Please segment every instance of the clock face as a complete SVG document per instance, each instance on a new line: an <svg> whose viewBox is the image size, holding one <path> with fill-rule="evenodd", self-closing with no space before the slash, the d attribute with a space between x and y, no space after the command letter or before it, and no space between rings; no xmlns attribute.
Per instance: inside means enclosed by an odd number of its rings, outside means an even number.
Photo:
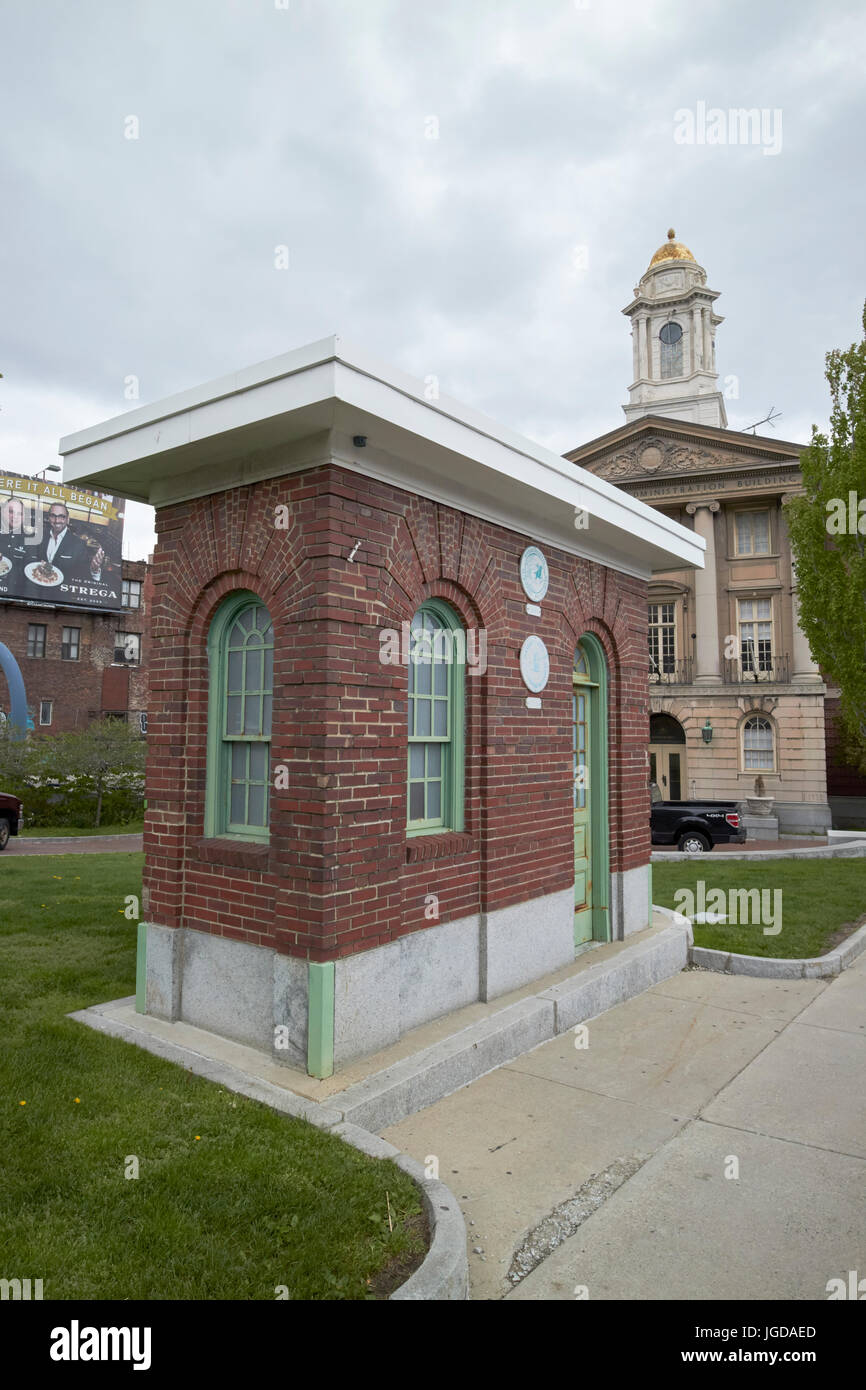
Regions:
<svg viewBox="0 0 866 1390"><path fill-rule="evenodd" d="M524 641L520 654L520 669L522 678L528 690L534 694L540 693L548 683L550 668L549 654L542 639L532 634Z"/></svg>
<svg viewBox="0 0 866 1390"><path fill-rule="evenodd" d="M525 593L531 602L538 603L543 599L548 591L549 581L549 572L547 562L543 554L537 546L529 546L522 554L520 562L520 578Z"/></svg>

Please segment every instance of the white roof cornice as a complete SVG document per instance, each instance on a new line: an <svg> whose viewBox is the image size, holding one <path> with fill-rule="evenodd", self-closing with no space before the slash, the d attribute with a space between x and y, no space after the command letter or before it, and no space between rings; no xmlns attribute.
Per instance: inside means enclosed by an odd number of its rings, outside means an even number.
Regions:
<svg viewBox="0 0 866 1390"><path fill-rule="evenodd" d="M104 490L158 506L310 466L311 457L334 457L343 466L515 529L525 535L643 578L655 570L703 566L703 540L613 485L449 397L427 400L424 383L391 368L339 337L331 337L112 419L60 440L67 483L85 482ZM587 529L574 527L576 507L590 515ZM354 436L366 436L367 448L353 446Z"/></svg>

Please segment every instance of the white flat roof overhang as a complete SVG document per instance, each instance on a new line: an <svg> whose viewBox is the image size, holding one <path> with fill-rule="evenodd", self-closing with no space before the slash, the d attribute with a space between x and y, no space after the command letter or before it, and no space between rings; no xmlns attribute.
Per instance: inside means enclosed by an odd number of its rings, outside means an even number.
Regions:
<svg viewBox="0 0 866 1390"><path fill-rule="evenodd" d="M160 506L293 471L333 457L340 465L515 530L535 540L638 576L685 567L703 568L704 539L590 472L449 398L426 399L424 384L381 363L337 337L332 337L62 438L58 451L65 457L64 483L79 484ZM577 508L589 515L586 528L575 527ZM367 436L366 448L352 444L358 435Z"/></svg>

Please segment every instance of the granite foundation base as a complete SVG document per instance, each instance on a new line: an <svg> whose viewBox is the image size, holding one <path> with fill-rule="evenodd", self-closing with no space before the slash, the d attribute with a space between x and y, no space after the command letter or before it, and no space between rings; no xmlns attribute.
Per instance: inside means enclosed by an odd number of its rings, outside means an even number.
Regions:
<svg viewBox="0 0 866 1390"><path fill-rule="evenodd" d="M270 1053L274 1061L321 1076L393 1044L413 1028L477 1001L494 999L567 965L574 957L572 889L567 889L523 903L415 931L392 943L321 966L262 947L185 928L170 928L144 923L144 989L138 981L141 1011L169 1021L182 1021ZM649 865L611 875L610 908L611 939L621 939L647 926ZM329 972L327 986L311 989L311 972Z"/></svg>

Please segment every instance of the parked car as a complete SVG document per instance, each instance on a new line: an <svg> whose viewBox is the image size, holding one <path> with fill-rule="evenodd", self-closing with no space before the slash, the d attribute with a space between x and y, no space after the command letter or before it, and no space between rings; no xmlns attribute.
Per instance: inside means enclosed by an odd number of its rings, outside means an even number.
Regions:
<svg viewBox="0 0 866 1390"><path fill-rule="evenodd" d="M23 803L19 798L10 794L0 793L0 851L5 849L11 835L17 835L23 824Z"/></svg>
<svg viewBox="0 0 866 1390"><path fill-rule="evenodd" d="M716 843L743 843L745 839L745 827L741 826L737 803L732 801L664 801L659 787L654 781L651 785L651 840L654 845L675 845L683 853L701 853L710 851Z"/></svg>

